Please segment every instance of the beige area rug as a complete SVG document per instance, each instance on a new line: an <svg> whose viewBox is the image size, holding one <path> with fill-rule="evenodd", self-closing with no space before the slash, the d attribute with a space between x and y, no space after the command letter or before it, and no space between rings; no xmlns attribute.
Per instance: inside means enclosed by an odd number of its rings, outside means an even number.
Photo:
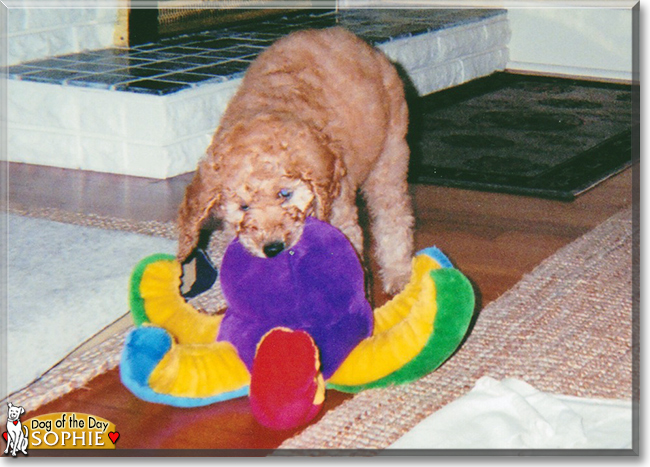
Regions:
<svg viewBox="0 0 650 467"><path fill-rule="evenodd" d="M124 315L111 324L100 330L91 338L80 344L77 348L28 386L7 396L1 403L8 401L24 407L26 411L33 410L75 389L82 387L93 378L119 365L125 335L132 329L133 321L127 309L123 309ZM92 227L107 230L128 232L173 240L177 240L176 223L165 223L153 221L137 222L95 215L87 215L49 208L26 208L16 203L11 203L6 209L7 213L21 216L42 219L85 227ZM190 302L195 306L207 311L217 311L224 307L225 303L218 286ZM209 247L209 254L218 265L227 245L226 237L219 235L212 235ZM124 295L128 295L128 290L124 289Z"/></svg>
<svg viewBox="0 0 650 467"><path fill-rule="evenodd" d="M281 445L279 455L285 449L360 449L379 450L387 447L430 414L468 392L482 376L522 379L540 391L583 397L629 399L633 398L633 273L632 265L633 233L632 210L624 210L584 236L554 254L521 280L515 287L480 311L473 330L460 350L437 371L412 384L363 392L328 413L317 423Z"/></svg>
<svg viewBox="0 0 650 467"><path fill-rule="evenodd" d="M410 385L363 392L325 415L319 422L283 444L279 453L286 449L382 449L389 445L431 413L469 391L481 376L520 378L542 391L587 397L632 398L632 211L626 209L546 260L511 290L482 310L468 339L456 354L436 372ZM30 411L73 390L84 386L88 381L118 365L124 338L132 324L130 316L126 315L84 344L30 386L12 395L12 402ZM9 212L71 223L176 238L174 223L143 222L138 223L53 210L33 211L11 205ZM224 304L218 291L194 306L215 311ZM210 245L210 256L218 263L226 244L226 239L215 237Z"/></svg>

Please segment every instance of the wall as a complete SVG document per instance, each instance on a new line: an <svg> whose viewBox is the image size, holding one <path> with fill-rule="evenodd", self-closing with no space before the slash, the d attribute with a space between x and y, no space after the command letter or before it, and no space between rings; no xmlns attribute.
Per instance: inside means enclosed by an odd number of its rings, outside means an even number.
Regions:
<svg viewBox="0 0 650 467"><path fill-rule="evenodd" d="M100 7L86 8L73 8L69 7L55 8L57 1L39 2L26 0L22 1L3 1L8 6L7 17L7 65L58 55L112 46L118 8L118 0L103 0L99 3ZM82 4L91 5L90 1Z"/></svg>
<svg viewBox="0 0 650 467"><path fill-rule="evenodd" d="M593 77L608 79L629 81L633 79L632 62L633 9L629 8L546 8L541 6L532 8L509 8L508 12L512 36L509 47L510 53L507 69L565 75ZM621 2L624 7L627 2Z"/></svg>

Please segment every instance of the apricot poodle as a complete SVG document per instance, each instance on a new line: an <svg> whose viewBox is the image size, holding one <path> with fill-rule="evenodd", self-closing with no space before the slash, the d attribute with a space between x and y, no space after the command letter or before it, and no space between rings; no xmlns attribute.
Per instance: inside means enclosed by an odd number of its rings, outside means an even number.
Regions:
<svg viewBox="0 0 650 467"><path fill-rule="evenodd" d="M371 218L371 228L377 247L375 252L385 292L397 293L409 280L413 245L413 215L406 180L409 152L406 140L408 114L403 85L394 67L382 53L342 28L296 32L277 41L252 63L235 95L230 102L208 149L187 189L179 213L179 259L184 260L197 245L201 228L211 216L221 219L227 231L237 236L251 254L261 257L273 257L299 241L306 216L313 216L331 223L345 234L363 259L363 234L358 222L356 196L359 188L365 198Z"/></svg>

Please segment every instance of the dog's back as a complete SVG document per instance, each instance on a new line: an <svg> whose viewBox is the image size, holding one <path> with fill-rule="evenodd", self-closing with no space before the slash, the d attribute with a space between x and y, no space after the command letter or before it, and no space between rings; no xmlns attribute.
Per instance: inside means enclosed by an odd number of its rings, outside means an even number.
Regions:
<svg viewBox="0 0 650 467"><path fill-rule="evenodd" d="M305 217L312 215L337 227L352 243L359 254L363 254L363 233L359 225L356 198L359 191L363 194L372 220L372 232L379 246L376 253L385 292L396 293L408 282L411 267L413 218L406 177L410 152L406 140L408 114L403 85L395 68L383 54L343 28L296 32L277 41L251 64L237 92L230 102L196 175L189 186L179 212L179 259L185 259L197 243L201 226L210 216L222 217L230 233L236 233L252 254L262 257L269 245L293 245L300 234ZM280 194L290 186L293 200L286 204Z"/></svg>
<svg viewBox="0 0 650 467"><path fill-rule="evenodd" d="M359 184L364 180L367 171L381 153L389 127L401 126L406 132L407 116L402 84L394 68L383 54L343 28L302 31L289 35L275 43L252 63L237 93L229 105L220 125L224 129L239 122L248 120L261 113L287 113L312 125L342 145L341 152L350 176Z"/></svg>

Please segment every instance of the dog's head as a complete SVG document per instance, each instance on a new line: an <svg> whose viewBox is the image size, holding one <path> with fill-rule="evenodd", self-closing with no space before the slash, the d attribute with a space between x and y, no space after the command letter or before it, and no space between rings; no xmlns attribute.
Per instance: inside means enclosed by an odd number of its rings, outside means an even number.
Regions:
<svg viewBox="0 0 650 467"><path fill-rule="evenodd" d="M251 173L239 186L225 189L219 215L238 237L242 245L251 253L260 257L273 257L298 242L301 236L305 218L314 213L315 195L310 186L301 179L278 174L278 178L266 178L263 174Z"/></svg>
<svg viewBox="0 0 650 467"><path fill-rule="evenodd" d="M245 122L240 122L218 132L208 150L208 157L202 161L196 176L188 188L180 214L181 231L194 231L186 238L180 237L179 256L184 258L196 244L200 225L211 213L224 221L226 226L254 256L273 257L299 241L306 217L313 215L325 220L329 218L332 202L340 190L340 181L345 171L334 145L315 128L292 119L290 115L258 115Z"/></svg>
<svg viewBox="0 0 650 467"><path fill-rule="evenodd" d="M24 413L25 413L24 408L20 406L14 406L10 401L8 404L8 421L14 421L19 420L20 416Z"/></svg>

